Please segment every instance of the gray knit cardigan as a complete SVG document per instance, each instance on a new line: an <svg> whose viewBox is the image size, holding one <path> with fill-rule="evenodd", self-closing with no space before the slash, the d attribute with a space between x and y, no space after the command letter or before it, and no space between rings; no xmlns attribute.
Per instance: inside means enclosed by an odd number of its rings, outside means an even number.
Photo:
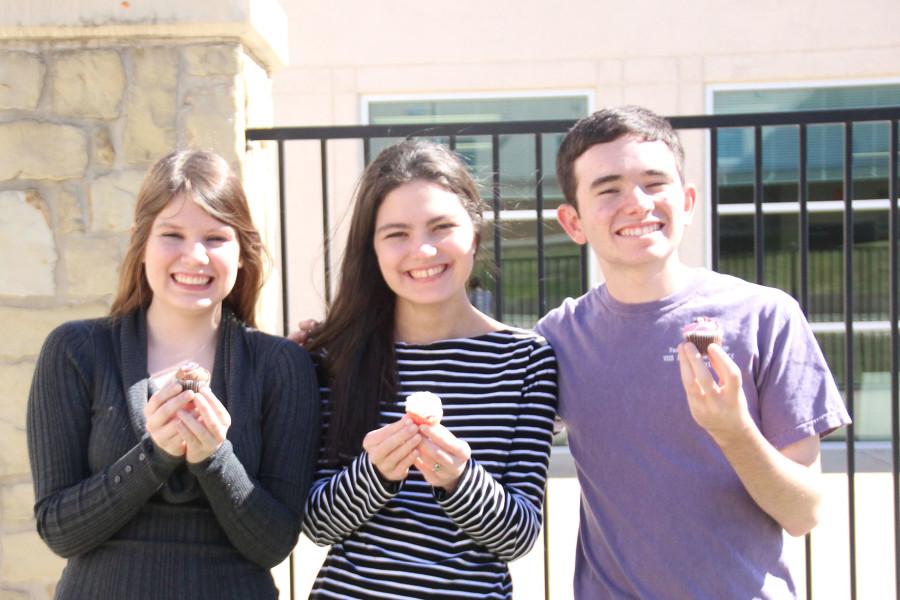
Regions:
<svg viewBox="0 0 900 600"><path fill-rule="evenodd" d="M146 316L139 310L119 320L103 319L68 322L52 332L43 345L33 379L27 414L28 445L36 497L35 511L38 533L54 552L69 559L56 591L56 598L189 599L249 599L278 597L269 569L284 559L296 544L315 461L320 427L318 392L313 367L305 351L289 341L248 328L225 307L210 386L233 418L225 443L205 461L190 465L159 450L146 433L143 409L148 397Z"/></svg>

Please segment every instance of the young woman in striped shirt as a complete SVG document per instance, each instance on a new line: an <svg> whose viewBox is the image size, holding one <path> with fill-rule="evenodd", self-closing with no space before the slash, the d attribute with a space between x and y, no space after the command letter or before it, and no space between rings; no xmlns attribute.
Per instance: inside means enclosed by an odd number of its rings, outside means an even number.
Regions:
<svg viewBox="0 0 900 600"><path fill-rule="evenodd" d="M457 156L440 145L422 141L406 141L385 150L367 167L359 185L338 291L324 323L315 329L307 346L318 357L325 426L318 473L308 500L304 531L315 543L332 546L313 588L313 598L511 598L512 585L507 563L527 553L538 536L556 403L556 362L552 350L539 335L505 326L476 310L467 299L466 285L473 268L482 217L477 187ZM405 398L417 391L433 392L442 398L444 415L440 424L416 426L404 412Z"/></svg>

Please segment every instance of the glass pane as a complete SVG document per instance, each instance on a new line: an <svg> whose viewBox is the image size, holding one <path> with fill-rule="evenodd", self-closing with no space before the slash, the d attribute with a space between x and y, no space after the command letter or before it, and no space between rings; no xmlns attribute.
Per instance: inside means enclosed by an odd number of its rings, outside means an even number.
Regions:
<svg viewBox="0 0 900 600"><path fill-rule="evenodd" d="M719 114L895 106L900 104L900 84L876 86L805 88L774 90L724 90L714 92L714 113ZM834 200L842 198L844 142L843 124L820 124L808 126L807 174L811 200ZM852 146L855 199L887 198L888 145L889 126L886 122L854 124ZM719 131L718 167L722 203L752 202L752 188L754 172L754 137L752 128L726 128ZM799 128L795 126L763 127L762 134L763 180L767 185L796 182L799 165ZM786 201L790 199L790 192L772 194L770 189L766 195L766 201Z"/></svg>
<svg viewBox="0 0 900 600"><path fill-rule="evenodd" d="M889 308L889 259L887 211L854 211L853 279L852 283L854 320L862 321L887 320ZM843 216L840 212L809 214L808 304L807 309L810 320L817 322L843 322L844 294ZM795 214L765 215L763 220L765 241L763 284L780 288L800 300L800 256L798 218ZM720 218L720 271L751 281L756 281L752 215L725 215Z"/></svg>
<svg viewBox="0 0 900 600"><path fill-rule="evenodd" d="M854 332L853 356L854 382L853 392L855 434L856 440L888 440L891 436L890 383L890 337L889 332L886 327L883 331ZM847 398L846 384L847 380L844 341L846 335L842 332L829 332L816 335L831 370L846 402ZM846 430L842 429L832 435L836 439L846 439Z"/></svg>
<svg viewBox="0 0 900 600"><path fill-rule="evenodd" d="M503 221L501 243L502 258L499 273L502 287L503 312L501 319L506 323L521 327L532 328L541 315L539 296L538 263L536 221ZM548 309L556 307L567 297L575 297L581 294L580 257L580 247L571 242L554 218L543 221L544 251L544 286L545 304ZM498 271L494 262L494 235L492 224L489 222L482 237L479 258L474 274L492 295L496 294L496 283Z"/></svg>
<svg viewBox="0 0 900 600"><path fill-rule="evenodd" d="M731 114L761 112L773 112L895 106L900 105L900 84L885 84L881 85L847 86L772 89L760 90L719 90L714 92L714 114Z"/></svg>
<svg viewBox="0 0 900 600"><path fill-rule="evenodd" d="M382 100L369 102L369 124L441 124L471 122L489 122L560 119L576 119L587 114L587 97L578 95L566 96L491 98Z"/></svg>

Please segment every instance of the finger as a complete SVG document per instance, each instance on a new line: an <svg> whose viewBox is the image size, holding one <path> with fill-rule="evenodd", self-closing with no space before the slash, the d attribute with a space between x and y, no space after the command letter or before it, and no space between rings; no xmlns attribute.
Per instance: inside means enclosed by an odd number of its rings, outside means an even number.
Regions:
<svg viewBox="0 0 900 600"><path fill-rule="evenodd" d="M383 457L383 462L387 465L399 465L419 446L422 441L422 436L417 433Z"/></svg>
<svg viewBox="0 0 900 600"><path fill-rule="evenodd" d="M707 351L711 365L718 378L720 384L725 391L732 391L741 386L742 381L742 377L740 369L736 363L730 358L721 345L713 343L709 347Z"/></svg>
<svg viewBox="0 0 900 600"><path fill-rule="evenodd" d="M175 453L174 451L178 449L184 441L177 428L178 419L176 419L165 425L162 429L151 434L153 441L157 446L162 448L171 454Z"/></svg>
<svg viewBox="0 0 900 600"><path fill-rule="evenodd" d="M297 344L302 346L306 342L308 338L308 333L304 331L292 331L287 335L287 339Z"/></svg>
<svg viewBox="0 0 900 600"><path fill-rule="evenodd" d="M227 410L208 387L204 387L195 399L195 405L205 422L218 427L227 429L231 422L230 415Z"/></svg>
<svg viewBox="0 0 900 600"><path fill-rule="evenodd" d="M416 462L415 465L420 472L427 483L433 487L444 487L448 481L447 477L455 477L442 469L435 470L435 462L420 457Z"/></svg>
<svg viewBox="0 0 900 600"><path fill-rule="evenodd" d="M408 428L412 423L408 417L404 416L393 423L374 430L369 432L366 436L369 444L378 445L382 443L390 437ZM415 425L413 429L415 432Z"/></svg>
<svg viewBox="0 0 900 600"><path fill-rule="evenodd" d="M420 453L429 464L439 463L445 467L453 467L458 463L468 459L463 454L455 449L451 450L446 450L434 443L428 439L424 439L418 448Z"/></svg>
<svg viewBox="0 0 900 600"><path fill-rule="evenodd" d="M414 449L405 456L401 457L399 461L393 464L380 464L372 462L376 469L386 478L393 481L399 481L405 479L408 473L409 469L414 463L418 454L416 450Z"/></svg>
<svg viewBox="0 0 900 600"><path fill-rule="evenodd" d="M307 334L311 333L319 324L317 320L309 318L299 321L297 325L299 330Z"/></svg>
<svg viewBox="0 0 900 600"><path fill-rule="evenodd" d="M180 419L174 419L173 424L179 436L184 440L185 444L191 447L199 447L203 444L197 437L196 435L184 421Z"/></svg>
<svg viewBox="0 0 900 600"><path fill-rule="evenodd" d="M408 470L415 462L419 456L419 454L415 447L405 455L400 457L393 469L393 472L400 476L404 476Z"/></svg>
<svg viewBox="0 0 900 600"><path fill-rule="evenodd" d="M210 447L216 444L214 437L207 428L190 414L185 411L179 411L176 426L180 424L179 431L185 437L185 441L192 445L203 447Z"/></svg>
<svg viewBox="0 0 900 600"><path fill-rule="evenodd" d="M145 407L145 415L149 416L159 409L161 405L183 391L181 385L173 381L161 388L156 393L152 394Z"/></svg>
<svg viewBox="0 0 900 600"><path fill-rule="evenodd" d="M364 440L364 449L369 452L372 461L380 465L390 464L389 456L415 436L419 436L418 429L413 423L409 422L400 426L395 432L376 444L368 443Z"/></svg>
<svg viewBox="0 0 900 600"><path fill-rule="evenodd" d="M703 393L708 393L716 389L716 384L709 369L704 362L700 353L692 343L688 342L684 342L679 346L683 350L680 354L680 358L686 360L693 374L693 378L696 384Z"/></svg>
<svg viewBox="0 0 900 600"><path fill-rule="evenodd" d="M160 428L169 421L180 410L189 402L194 399L194 391L186 390L170 398L153 412L147 416L147 426L148 430Z"/></svg>
<svg viewBox="0 0 900 600"><path fill-rule="evenodd" d="M420 426L420 430L424 436L438 448L449 454L460 456L464 454L465 443L454 435L449 429L442 425L426 425Z"/></svg>
<svg viewBox="0 0 900 600"><path fill-rule="evenodd" d="M687 356L687 349L686 344L679 344L677 349L678 355L678 363L682 382L685 389L689 389L696 384L696 380L693 368Z"/></svg>

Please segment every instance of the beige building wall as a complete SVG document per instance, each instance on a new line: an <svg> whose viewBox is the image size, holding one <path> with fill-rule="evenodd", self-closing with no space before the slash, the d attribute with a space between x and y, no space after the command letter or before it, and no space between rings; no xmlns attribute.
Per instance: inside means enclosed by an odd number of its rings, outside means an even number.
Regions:
<svg viewBox="0 0 900 600"><path fill-rule="evenodd" d="M704 114L709 87L724 84L792 84L800 82L900 80L900 8L895 0L865 0L851 4L838 0L817 0L737 2L633 0L626 2L511 0L465 0L439 4L397 0L326 3L311 0L283 0L290 25L291 64L274 77L275 120L278 125L361 124L363 116L362 98L371 95L447 96L455 94L538 93L579 90L592 92L594 107L638 103L666 115ZM296 143L297 166L286 173L290 196L291 256L313 257L312 269L301 259L292 270L290 314L320 316L323 293L318 171L318 146ZM688 177L700 185L702 205L683 249L691 264L708 263L706 210L705 135L685 131ZM329 180L334 220L338 222L360 168L359 149L332 148L334 162L343 170Z"/></svg>
<svg viewBox="0 0 900 600"><path fill-rule="evenodd" d="M0 20L0 320L3 332L0 349L0 497L0 600L49 599L65 561L52 554L37 535L32 510L34 501L25 436L26 402L37 355L47 332L64 321L106 314L116 287L117 270L127 243L136 193L148 166L165 154L179 148L211 148L224 156L243 176L257 221L278 260L277 173L272 144L245 144L245 128L272 125L271 71L286 63L286 24L278 2L244 0L140 3L79 1L5 3ZM280 284L277 270L260 309L263 327L280 332Z"/></svg>

